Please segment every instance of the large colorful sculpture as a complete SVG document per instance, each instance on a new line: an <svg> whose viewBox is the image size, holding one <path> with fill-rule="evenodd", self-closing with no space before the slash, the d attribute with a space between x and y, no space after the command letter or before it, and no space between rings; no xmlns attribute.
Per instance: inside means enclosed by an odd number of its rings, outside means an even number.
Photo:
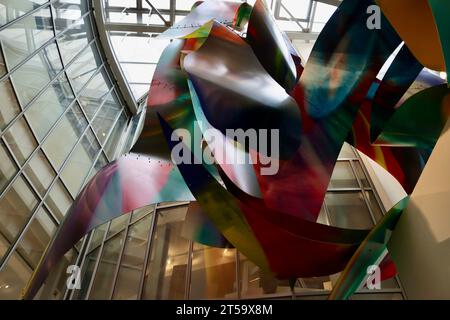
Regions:
<svg viewBox="0 0 450 320"><path fill-rule="evenodd" d="M425 70L424 66L440 71L448 71L450 52L446 14L450 13L450 5L445 0L399 1L376 1L383 11L381 29L368 29L366 7L375 4L374 0L344 0L319 35L308 62L302 61L287 37L277 27L262 0L253 4L209 0L195 5L191 13L160 36L173 39L161 56L151 85L143 130L131 151L100 170L78 196L43 256L24 294L25 299L33 298L54 265L80 238L94 228L124 213L154 203L168 201L198 201L190 206L185 232L203 244L227 247L234 246L263 270L281 279L329 275L344 270L331 296L336 299L347 298L362 284L368 265L381 264L385 277L396 274L386 250L386 242L409 198L403 200L391 209L373 230L353 230L318 224L317 220L337 157L344 142L348 142L378 163L395 177L408 193L412 191L448 118L450 107L449 89L442 79ZM280 145L279 155L241 145L227 135L227 129L253 129L278 129ZM218 161L208 164L201 160L206 150L213 159L223 158L229 149L247 160L241 163ZM191 163L172 163L170 154L181 143ZM276 161L279 169L274 175L263 175L261 159ZM399 46L402 46L382 79L377 78L379 71ZM417 17L427 27L419 29L406 20ZM216 138L212 141L203 139L207 130L214 130ZM187 133L186 137L179 135L180 129Z"/></svg>

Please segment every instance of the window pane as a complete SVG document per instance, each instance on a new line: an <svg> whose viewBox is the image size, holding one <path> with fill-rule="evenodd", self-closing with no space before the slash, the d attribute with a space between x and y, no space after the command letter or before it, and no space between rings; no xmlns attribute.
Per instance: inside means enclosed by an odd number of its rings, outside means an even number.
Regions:
<svg viewBox="0 0 450 320"><path fill-rule="evenodd" d="M43 149L57 170L60 168L74 146L83 133L87 126L87 122L80 108L76 102L66 113L56 127L43 144ZM60 138L64 136L64 140Z"/></svg>
<svg viewBox="0 0 450 320"><path fill-rule="evenodd" d="M85 17L80 19L70 26L68 30L58 38L58 42L64 64L68 64L93 38L91 31L90 19L89 15Z"/></svg>
<svg viewBox="0 0 450 320"><path fill-rule="evenodd" d="M9 182L13 176L17 173L17 169L8 151L3 142L4 141L0 141L0 193L2 192Z"/></svg>
<svg viewBox="0 0 450 320"><path fill-rule="evenodd" d="M328 192L326 195L326 202L329 212L329 217L331 225L344 228L365 229L369 229L373 227L373 223L368 209L365 203L361 192Z"/></svg>
<svg viewBox="0 0 450 320"><path fill-rule="evenodd" d="M92 125L99 139L101 144L103 145L109 132L112 128L115 121L119 113L123 108L113 100L111 94L108 94L107 98L106 98L104 103L99 112L95 118Z"/></svg>
<svg viewBox="0 0 450 320"><path fill-rule="evenodd" d="M364 188L370 187L369 183L361 165L359 161L354 161L355 170L357 174L357 175L361 182Z"/></svg>
<svg viewBox="0 0 450 320"><path fill-rule="evenodd" d="M240 270L241 292L241 297L260 297L264 295L286 293L284 294L290 295L291 291L288 280L281 281L275 278L271 275L264 272L257 266L240 253L239 255L240 259Z"/></svg>
<svg viewBox="0 0 450 320"><path fill-rule="evenodd" d="M48 1L49 0L33 0L21 1L12 0L8 1L2 1L0 4L0 26L12 21L17 18L30 11L34 9Z"/></svg>
<svg viewBox="0 0 450 320"><path fill-rule="evenodd" d="M127 118L125 114L123 113L122 113L109 137L109 138L105 146L105 151L108 156L111 160L114 156L117 148L121 137L124 130L127 122Z"/></svg>
<svg viewBox="0 0 450 320"><path fill-rule="evenodd" d="M140 280L144 265L144 259L148 241L148 234L151 223L151 215L149 215L130 227L128 233L120 268L113 298L116 299L137 299Z"/></svg>
<svg viewBox="0 0 450 320"><path fill-rule="evenodd" d="M189 241L181 236L181 233L187 210L187 205L182 207L162 209L158 211L158 216L155 236L154 236L149 264L146 270L143 299L183 299L185 290L188 257L189 245Z"/></svg>
<svg viewBox="0 0 450 320"><path fill-rule="evenodd" d="M348 161L337 161L333 171L333 173L330 181L329 188L358 188L359 186L350 164Z"/></svg>
<svg viewBox="0 0 450 320"><path fill-rule="evenodd" d="M111 223L110 228L109 228L107 237L109 237L119 232L120 231L124 230L128 223L129 218L129 214L122 214L122 215L112 220Z"/></svg>
<svg viewBox="0 0 450 320"><path fill-rule="evenodd" d="M80 300L85 298L90 282L92 278L96 262L100 250L97 248L86 256L86 259L81 271L81 289L79 290L75 290L73 297L74 300Z"/></svg>
<svg viewBox="0 0 450 320"><path fill-rule="evenodd" d="M102 153L97 160L94 166L88 176L87 181L90 181L93 176L108 163L107 159L106 158L103 153Z"/></svg>
<svg viewBox="0 0 450 320"><path fill-rule="evenodd" d="M78 93L82 88L88 81L102 63L97 53L97 49L95 44L91 44L90 46L86 48L76 60L69 66L67 70L67 74L76 93Z"/></svg>
<svg viewBox="0 0 450 320"><path fill-rule="evenodd" d="M375 194L372 192L374 191L365 191L366 197L368 198L371 209L375 219L376 219L377 222L381 220L383 217L384 216L382 211L379 205L377 199L376 201Z"/></svg>
<svg viewBox="0 0 450 320"><path fill-rule="evenodd" d="M210 247L195 243L192 260L192 269L191 278L190 299L196 299L237 298L236 263L236 249L223 249Z"/></svg>
<svg viewBox="0 0 450 320"><path fill-rule="evenodd" d="M45 209L41 207L32 221L17 247L18 251L25 260L34 268L36 267L40 259L56 228L56 226Z"/></svg>
<svg viewBox="0 0 450 320"><path fill-rule="evenodd" d="M152 212L154 208L154 205L150 205L136 210L134 210L132 217L131 222L137 221L140 218L147 214Z"/></svg>
<svg viewBox="0 0 450 320"><path fill-rule="evenodd" d="M54 36L49 6L48 6L19 21L0 32L0 39L2 42L4 52L7 65L11 69L21 62L33 52Z"/></svg>
<svg viewBox="0 0 450 320"><path fill-rule="evenodd" d="M55 80L52 84L31 106L25 113L26 116L35 132L38 139L42 140L47 133L68 106L73 101L74 96L67 81L67 77L63 74Z"/></svg>
<svg viewBox="0 0 450 320"><path fill-rule="evenodd" d="M63 218L73 201L70 195L66 190L59 179L53 186L49 194L45 200L45 202L50 209L54 216L61 222Z"/></svg>
<svg viewBox="0 0 450 320"><path fill-rule="evenodd" d="M29 60L13 73L11 77L20 102L22 106L26 106L48 82L50 82L62 68L62 66L55 43L52 43Z"/></svg>
<svg viewBox="0 0 450 320"><path fill-rule="evenodd" d="M352 147L347 143L345 141L342 147L342 148L338 157L338 159L345 158L350 158L352 159L356 158L355 152L354 154Z"/></svg>
<svg viewBox="0 0 450 320"><path fill-rule="evenodd" d="M102 101L108 92L111 85L109 82L109 79L104 68L102 68L99 73L94 76L83 90L79 97L82 107L90 121L99 107Z"/></svg>
<svg viewBox="0 0 450 320"><path fill-rule="evenodd" d="M16 121L12 127L6 132L4 136L8 145L11 149L14 155L19 162L19 163L23 164L37 146L37 144L25 120L22 117L20 120Z"/></svg>
<svg viewBox="0 0 450 320"><path fill-rule="evenodd" d="M84 5L86 1L82 1L83 3L83 9L80 4L82 2L78 0L60 0L52 3L52 9L56 22L55 28L58 33L62 31L74 23L78 19L80 18L82 14L86 11L86 5Z"/></svg>
<svg viewBox="0 0 450 320"><path fill-rule="evenodd" d="M6 80L0 82L0 97L2 104L0 110L0 130L3 130L16 115L20 113L20 108L15 95L12 88L11 83L9 79L4 79Z"/></svg>
<svg viewBox="0 0 450 320"><path fill-rule="evenodd" d="M0 233L12 242L19 232L23 227L36 206L38 202L34 194L21 176L17 178L12 186L0 201Z"/></svg>
<svg viewBox="0 0 450 320"><path fill-rule="evenodd" d="M106 242L104 246L103 251L99 265L95 277L94 281L89 298L94 300L99 299L109 299L112 288L113 276L116 269L120 251L124 240L125 233L123 230L121 233Z"/></svg>
<svg viewBox="0 0 450 320"><path fill-rule="evenodd" d="M26 175L40 195L43 196L49 187L55 176L55 173L53 169L44 154L40 149L33 157L28 164L24 169Z"/></svg>
<svg viewBox="0 0 450 320"><path fill-rule="evenodd" d="M23 290L28 282L31 275L32 271L29 267L17 253L18 252L14 252L11 256L3 270L0 273L0 300L4 300L8 299L11 300L20 298ZM4 243L4 239L0 234L0 243L3 243ZM1 248L3 244L0 244Z"/></svg>
<svg viewBox="0 0 450 320"><path fill-rule="evenodd" d="M96 141L92 132L88 131L81 141L76 147L62 173L62 179L68 188L71 194L75 197L80 189L90 169L93 166L96 156L101 148Z"/></svg>

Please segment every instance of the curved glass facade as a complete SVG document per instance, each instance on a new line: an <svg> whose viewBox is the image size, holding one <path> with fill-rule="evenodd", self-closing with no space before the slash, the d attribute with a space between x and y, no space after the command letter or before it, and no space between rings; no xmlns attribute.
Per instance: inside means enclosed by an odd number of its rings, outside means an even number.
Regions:
<svg viewBox="0 0 450 320"><path fill-rule="evenodd" d="M129 115L123 103L101 51L89 1L79 0L37 1L0 1L0 98L1 102L0 115L0 282L0 299L17 299L28 281L46 246L78 192L93 174L116 156L129 120ZM68 252L40 292L39 298L62 298L65 291L65 274L67 265L75 262L81 247L81 243Z"/></svg>

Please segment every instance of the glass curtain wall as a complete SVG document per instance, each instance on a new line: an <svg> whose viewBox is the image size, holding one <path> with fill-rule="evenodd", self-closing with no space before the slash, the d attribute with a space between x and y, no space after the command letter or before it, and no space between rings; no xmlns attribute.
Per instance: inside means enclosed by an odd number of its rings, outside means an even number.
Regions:
<svg viewBox="0 0 450 320"><path fill-rule="evenodd" d="M81 290L73 290L72 299L261 299L326 299L338 278L339 274L323 277L297 279L294 290L290 289L288 281L280 281L264 273L244 256L234 249L224 249L208 247L191 241L183 236L183 224L186 216L188 203L159 203L136 211L129 215L124 215L98 228L93 234L93 238L84 259L82 278L83 284ZM385 212L358 155L353 148L345 144L339 156L318 221L320 223L349 228L362 229L370 228L381 219ZM403 293L397 278L381 282L381 290L371 291L362 288L351 299L403 299Z"/></svg>
<svg viewBox="0 0 450 320"><path fill-rule="evenodd" d="M15 299L19 298L51 237L65 215L74 198L92 175L117 155L120 140L129 120L129 116L110 74L98 42L90 1L85 0L21 1L0 1L0 226L0 299ZM39 293L40 298L61 299L65 292L66 266L75 262L81 247L81 240L62 260Z"/></svg>

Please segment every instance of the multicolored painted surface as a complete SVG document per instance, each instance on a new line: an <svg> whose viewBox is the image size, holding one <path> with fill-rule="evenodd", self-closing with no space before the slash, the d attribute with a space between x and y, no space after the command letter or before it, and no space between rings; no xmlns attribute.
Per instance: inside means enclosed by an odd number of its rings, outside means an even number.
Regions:
<svg viewBox="0 0 450 320"><path fill-rule="evenodd" d="M331 298L346 299L360 286L368 264L379 264L387 276L395 276L395 266L385 254L386 243L406 203L406 199L392 208L373 230L352 230L318 224L317 220L339 152L345 140L381 165L399 181L408 193L412 191L441 132L450 112L449 89L438 77L423 69L424 65L442 72L449 63L448 22L449 5L437 0L406 1L344 0L319 35L308 62L302 61L285 34L278 29L263 1L258 0L253 7L240 3L208 0L193 7L191 13L160 36L174 39L162 54L151 84L143 129L129 154L124 155L98 172L80 193L39 263L24 295L28 299L34 296L59 258L90 230L115 217L152 203L168 201L197 201L190 207L184 235L205 245L236 248L263 270L281 279L329 275L344 270ZM280 152L278 156L238 143L226 135L227 129L279 129ZM379 3L383 11L382 29L367 29L367 6ZM223 150L233 150L252 163L222 163ZM184 154L192 163L172 163L171 153L182 144ZM263 175L261 159L277 162L278 170L272 175ZM383 66L402 43L405 42L382 78L376 78ZM420 31L407 20L412 17L423 19L426 27ZM213 130L218 138L214 140L205 139L208 130ZM205 151L212 159L211 164L202 161Z"/></svg>

